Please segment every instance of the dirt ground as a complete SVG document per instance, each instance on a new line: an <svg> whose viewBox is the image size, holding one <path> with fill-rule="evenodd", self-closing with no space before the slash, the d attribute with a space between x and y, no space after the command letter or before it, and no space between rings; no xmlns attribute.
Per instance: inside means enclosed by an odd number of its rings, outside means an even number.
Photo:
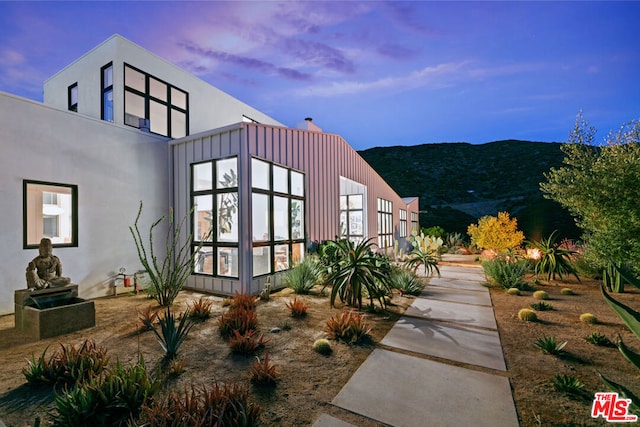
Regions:
<svg viewBox="0 0 640 427"><path fill-rule="evenodd" d="M632 349L640 351L640 344L605 303L595 281L573 281L537 286L549 293L554 310L538 312L539 322L528 324L517 319L517 312L536 301L528 291L519 296L510 296L500 289L490 290L511 384L521 426L587 426L608 424L601 418L595 421L590 417L591 401L571 398L556 392L551 384L555 374L569 374L580 380L590 394L606 390L597 375L597 371L640 394L640 375L615 348L597 347L582 338L596 330L616 341L619 334ZM310 349L314 340L324 336L325 321L342 308L329 308L328 298L317 294L300 296L311 306L305 319L291 319L285 303L294 297L289 289L273 293L269 302L258 301L259 328L270 341L258 355L262 357L266 350L281 373L280 382L270 393L251 388L251 396L263 409L261 424L267 426L309 426L324 412L359 426L376 426L380 425L331 405L331 401L411 302L411 298L395 295L386 314L366 314L371 327L374 345L367 347L333 343L334 353L326 358ZM133 364L141 353L148 366L155 366L163 354L152 332L141 332L137 311L156 304L144 295L125 294L115 297L96 299L96 327L54 338L34 342L15 331L13 314L0 318L0 419L7 427L32 425L36 416L42 420L42 425L48 425L48 413L55 407L50 387L28 387L21 370L34 353L38 357L48 345L52 349L61 344L78 344L88 337L107 349L111 359ZM234 379L248 383L249 370L256 357L234 356L218 333L215 319L225 311L220 297L207 296L215 301L211 319L195 326L180 350L179 357L186 357L185 371L168 385L180 391L192 384L209 384L213 381ZM534 346L535 340L543 336L555 336L558 341L567 341L567 356L559 357L544 354ZM175 302L179 310L184 310L190 302L198 299L202 294L184 290ZM640 293L635 289L615 298L640 310ZM580 322L579 315L587 311L600 319L598 324L590 325ZM273 334L270 328L282 326L287 321L292 329ZM559 294L563 287L571 287L577 295L567 296Z"/></svg>

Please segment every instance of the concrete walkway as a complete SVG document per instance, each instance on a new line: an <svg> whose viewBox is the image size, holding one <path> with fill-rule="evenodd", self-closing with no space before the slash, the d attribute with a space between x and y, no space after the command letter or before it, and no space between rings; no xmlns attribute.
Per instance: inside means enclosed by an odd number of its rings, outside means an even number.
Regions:
<svg viewBox="0 0 640 427"><path fill-rule="evenodd" d="M492 306L488 289L481 285L485 280L482 270L475 266L440 265L441 277L432 277L426 287L333 400L333 405L361 416L362 421L358 426L390 425L400 427L481 426L494 427L517 427L518 422ZM323 413L313 427L347 426L353 425Z"/></svg>

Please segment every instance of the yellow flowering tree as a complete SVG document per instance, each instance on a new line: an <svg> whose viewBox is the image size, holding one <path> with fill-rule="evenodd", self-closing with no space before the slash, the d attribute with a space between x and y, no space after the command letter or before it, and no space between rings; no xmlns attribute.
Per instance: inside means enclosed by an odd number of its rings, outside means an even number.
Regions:
<svg viewBox="0 0 640 427"><path fill-rule="evenodd" d="M471 224L468 228L467 233L471 238L471 242L480 248L485 249L492 250L499 253L518 246L523 242L524 238L523 232L517 229L517 218L511 218L507 212L499 212L497 216L485 216L479 219L478 224Z"/></svg>

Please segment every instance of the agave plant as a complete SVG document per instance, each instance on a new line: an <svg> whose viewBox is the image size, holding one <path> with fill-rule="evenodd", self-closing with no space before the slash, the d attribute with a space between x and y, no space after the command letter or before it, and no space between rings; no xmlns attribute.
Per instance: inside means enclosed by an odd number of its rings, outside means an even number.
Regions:
<svg viewBox="0 0 640 427"><path fill-rule="evenodd" d="M156 329L155 325L146 322L146 326L153 331L160 345L165 353L163 361L168 362L176 357L178 350L187 337L187 336L194 324L190 317L189 309L184 313L176 327L176 319L174 314L172 314L168 306L165 315L159 318L160 332Z"/></svg>
<svg viewBox="0 0 640 427"><path fill-rule="evenodd" d="M356 244L348 240L331 241L326 243L334 248L338 261L331 267L331 272L327 278L327 283L332 286L330 300L331 306L335 305L336 296L340 298L342 303L362 309L362 301L364 293L368 295L371 306L375 297L381 306L385 306L384 297L381 296L381 288L389 292L390 288L388 276L379 265L379 260L372 249L373 244L370 239Z"/></svg>
<svg viewBox="0 0 640 427"><path fill-rule="evenodd" d="M576 252L566 248L558 240L558 234L556 229L548 238L538 241L528 242L530 246L536 249L540 252L540 259L535 263L534 272L536 275L547 274L547 280L563 279L563 275L573 274L579 282L578 272L573 265L571 258Z"/></svg>

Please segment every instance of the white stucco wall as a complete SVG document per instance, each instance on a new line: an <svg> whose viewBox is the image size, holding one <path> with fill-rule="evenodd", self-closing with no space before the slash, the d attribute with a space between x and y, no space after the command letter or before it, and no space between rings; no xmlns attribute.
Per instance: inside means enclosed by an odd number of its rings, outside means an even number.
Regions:
<svg viewBox="0 0 640 427"><path fill-rule="evenodd" d="M101 118L101 67L113 61L114 115L114 123L124 124L124 64L126 63L189 93L189 133L193 134L233 124L242 121L243 115L264 124L281 125L281 123L258 110L244 103L173 64L126 39L118 35L114 35L47 80L44 85L44 103L66 111L68 104L68 86L78 82L78 112L96 118Z"/></svg>
<svg viewBox="0 0 640 427"><path fill-rule="evenodd" d="M120 267L125 267L129 273L141 268L128 227L133 224L140 200L144 201L143 230L148 230L147 225L168 211L170 189L167 139L143 133L134 128L107 123L71 112L57 110L29 100L0 92L0 219L0 314L12 313L14 309L14 290L26 288L25 269L27 263L37 255L37 249L23 250L23 201L22 186L25 179L78 185L78 247L53 249L63 263L63 274L79 285L80 297L91 298L108 295L112 277Z"/></svg>

